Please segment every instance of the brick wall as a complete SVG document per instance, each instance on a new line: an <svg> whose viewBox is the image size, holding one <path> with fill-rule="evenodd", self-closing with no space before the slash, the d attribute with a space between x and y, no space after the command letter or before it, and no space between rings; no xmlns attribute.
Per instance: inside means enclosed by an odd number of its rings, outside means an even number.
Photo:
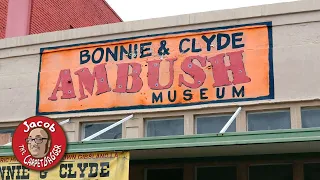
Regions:
<svg viewBox="0 0 320 180"><path fill-rule="evenodd" d="M31 21L30 28L30 34L34 34L54 31L70 29L71 28L77 28L90 26L104 24L120 22L122 21L111 8L104 0L33 0Z"/></svg>
<svg viewBox="0 0 320 180"><path fill-rule="evenodd" d="M0 0L0 39L5 37L6 24L7 18L8 2L8 0Z"/></svg>

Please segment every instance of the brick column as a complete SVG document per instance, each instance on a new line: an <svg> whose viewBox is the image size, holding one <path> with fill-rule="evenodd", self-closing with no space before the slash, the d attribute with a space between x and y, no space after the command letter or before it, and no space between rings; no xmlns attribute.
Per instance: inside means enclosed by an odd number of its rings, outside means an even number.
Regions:
<svg viewBox="0 0 320 180"><path fill-rule="evenodd" d="M8 7L7 18L6 33L5 37L7 38L19 36L24 36L29 34L32 4L32 0L9 0Z"/></svg>

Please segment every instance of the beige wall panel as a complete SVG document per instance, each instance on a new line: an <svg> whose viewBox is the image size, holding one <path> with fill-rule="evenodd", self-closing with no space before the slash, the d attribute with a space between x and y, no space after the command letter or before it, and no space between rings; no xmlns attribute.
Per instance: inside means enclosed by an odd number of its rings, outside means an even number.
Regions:
<svg viewBox="0 0 320 180"><path fill-rule="evenodd" d="M137 127L127 127L126 130L126 137L123 138L139 138L139 127L135 126Z"/></svg>
<svg viewBox="0 0 320 180"><path fill-rule="evenodd" d="M68 131L66 133L66 137L68 142L75 142L76 141L75 136L75 132L70 131L72 132Z"/></svg>

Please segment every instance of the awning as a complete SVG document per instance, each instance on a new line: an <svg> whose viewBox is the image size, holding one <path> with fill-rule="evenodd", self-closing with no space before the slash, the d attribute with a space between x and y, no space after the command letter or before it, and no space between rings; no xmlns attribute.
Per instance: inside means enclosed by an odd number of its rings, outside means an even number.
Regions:
<svg viewBox="0 0 320 180"><path fill-rule="evenodd" d="M72 153L108 151L130 151L130 160L169 158L195 157L216 156L269 154L290 153L313 152L320 152L320 128L313 128L311 129L301 129L279 130L268 131L242 132L219 134L187 135L181 136L156 137L152 137L129 139L105 140L100 140L84 142L74 142L68 144L67 153ZM0 146L0 156L14 156L10 146Z"/></svg>

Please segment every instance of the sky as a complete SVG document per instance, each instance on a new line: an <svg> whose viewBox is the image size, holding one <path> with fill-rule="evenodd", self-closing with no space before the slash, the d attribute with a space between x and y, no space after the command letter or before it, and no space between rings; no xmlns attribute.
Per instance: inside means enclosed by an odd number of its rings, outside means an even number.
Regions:
<svg viewBox="0 0 320 180"><path fill-rule="evenodd" d="M137 20L154 18L184 14L218 10L227 9L231 9L241 7L253 6L265 4L270 4L282 2L286 2L297 1L295 0L224 0L220 1L214 0L160 0L162 1L156 0L106 0L122 19L124 21L132 21Z"/></svg>

